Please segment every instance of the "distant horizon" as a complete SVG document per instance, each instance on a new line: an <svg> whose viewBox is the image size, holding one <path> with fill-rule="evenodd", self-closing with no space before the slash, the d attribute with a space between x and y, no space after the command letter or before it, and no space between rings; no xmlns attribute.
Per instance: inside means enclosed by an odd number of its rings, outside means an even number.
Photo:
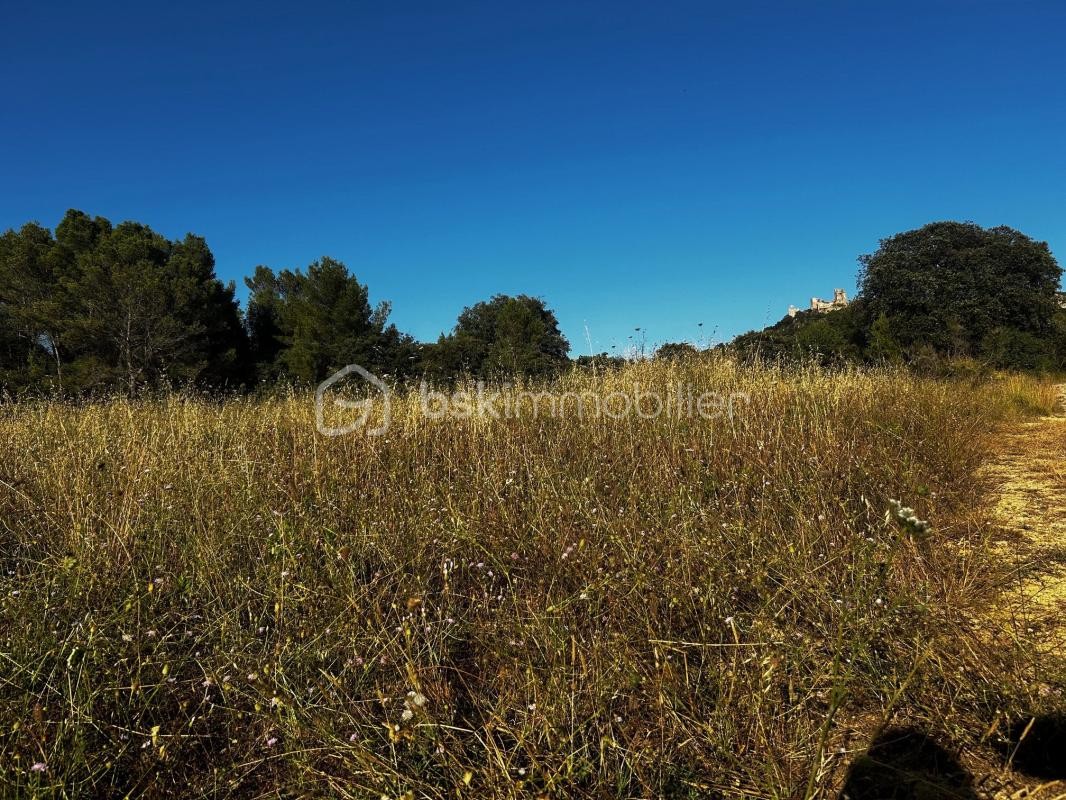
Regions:
<svg viewBox="0 0 1066 800"><path fill-rule="evenodd" d="M8 75L20 75L12 113L0 131L6 190L0 198L0 229L36 220L52 229L69 207L112 219L141 221L172 240L190 231L207 239L219 277L245 298L243 279L258 265L300 269L326 254L344 262L378 301L392 303L391 321L423 343L450 329L461 309L499 293L541 296L555 312L575 356L685 341L707 346L768 325L840 287L854 298L858 255L875 251L880 239L942 219L1009 226L1066 253L1066 157L1059 133L1066 127L1065 7L1049 2L1026 3L1021 9L988 3L905 3L877 9L834 0L811 7L777 2L735 8L680 1L664 8L635 3L584 2L557 8L506 7L486 2L377 8L326 2L296 9L271 4L130 9L116 3L57 11L44 5L11 8L0 62Z"/></svg>
<svg viewBox="0 0 1066 800"><path fill-rule="evenodd" d="M647 338L645 328L636 325L621 346L613 346L605 350L589 349L588 342L592 331L581 330L582 338L576 340L567 335L567 323L560 317L560 326L570 345L570 358L577 358L584 355L599 355L604 354L631 357L651 354L661 345L673 343L686 343L707 349L719 344L726 343L742 334L763 329L776 323L788 315L788 306L775 316L768 307L764 321L724 337L719 335L713 327L709 331L705 322L696 322L697 334L691 338L654 340ZM855 299L860 290L857 278L858 254L856 258L856 273L844 282L835 284L828 289L816 291L790 303L801 312L809 309L811 299L831 300L836 289L844 289L848 303ZM134 222L146 225L173 242L182 238L187 234L202 235L190 229L178 235L159 230L148 221L140 219L112 219L103 214L98 214L85 209L74 209L93 216L106 217L114 226L124 222ZM324 253L301 265L285 265L263 264L277 271L287 269L302 270L321 258L328 257L344 263L352 273L366 286L366 282L345 258L330 253ZM492 292L482 297L474 298L455 310L455 318L466 308L501 294L536 296L544 300L549 308L555 310L550 297L520 290L510 292ZM244 283L244 277L251 277L254 267L245 275L228 278L218 275L224 284L232 282L235 287L235 295L243 312L247 310L248 290ZM450 324L435 335L423 338L399 324L396 325L401 331L412 335L418 344L430 344L436 342L440 336L451 332L455 322L454 317ZM371 306L385 300L391 304L389 322L396 323L396 303L392 298L376 296L373 286L369 286ZM42 220L25 220L22 224L34 222L54 232L57 223L48 223ZM930 220L924 224L948 220ZM976 222L972 220L954 220L960 222ZM875 244L868 252L872 252L877 249ZM211 248L211 242L207 239L207 246ZM1048 244L1053 256L1055 251ZM981 225L986 228L994 226Z"/></svg>

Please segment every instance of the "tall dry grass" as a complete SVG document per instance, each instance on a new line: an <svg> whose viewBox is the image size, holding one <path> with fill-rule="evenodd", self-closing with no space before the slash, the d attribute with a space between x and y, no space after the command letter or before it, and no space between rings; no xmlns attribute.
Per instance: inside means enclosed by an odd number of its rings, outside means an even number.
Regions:
<svg viewBox="0 0 1066 800"><path fill-rule="evenodd" d="M51 402L0 407L0 785L12 796L591 797L823 796L877 726L905 719L965 740L1027 697L1021 661L990 654L973 615L1002 577L983 544L990 532L975 474L995 426L1054 402L1049 386L1018 377L978 384L922 379L897 371L783 371L718 361L639 364L606 376L568 375L547 391L597 394L687 388L749 398L713 421L669 413L653 419L559 416L426 420L416 393L393 400L387 435L326 438L316 434L311 396L218 402L179 397L80 405ZM916 537L888 515L889 499L899 499L933 524L930 534Z"/></svg>

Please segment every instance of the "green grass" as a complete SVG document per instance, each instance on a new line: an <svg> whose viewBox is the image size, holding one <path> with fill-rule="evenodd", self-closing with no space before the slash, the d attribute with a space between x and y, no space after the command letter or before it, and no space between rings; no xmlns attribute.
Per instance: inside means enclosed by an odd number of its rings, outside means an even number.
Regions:
<svg viewBox="0 0 1066 800"><path fill-rule="evenodd" d="M567 375L546 390L597 393L686 386L751 398L729 419L552 418L424 420L415 395L395 399L386 436L318 436L311 396L218 402L182 397L76 405L53 401L0 408L0 784L4 796L111 797L588 797L827 796L878 725L904 721L975 744L994 719L1026 703L1031 668L1018 653L993 653L972 617L1004 578L983 544L991 532L976 471L995 427L1053 402L1050 386L1022 377L975 382L922 379L897 371L788 371L715 361L639 364L608 376ZM888 517L889 499L899 499L933 524L930 535L916 540Z"/></svg>

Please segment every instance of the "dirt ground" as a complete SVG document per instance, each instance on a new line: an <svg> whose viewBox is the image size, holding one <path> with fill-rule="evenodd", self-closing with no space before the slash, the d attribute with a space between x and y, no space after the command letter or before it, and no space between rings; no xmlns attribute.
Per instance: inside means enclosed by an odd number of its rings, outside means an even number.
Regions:
<svg viewBox="0 0 1066 800"><path fill-rule="evenodd" d="M1066 385L1060 386L1060 402L1057 414L1023 424L1005 433L997 444L995 457L986 470L997 489L995 494L997 517L1004 536L994 544L1012 565L1016 580L997 605L997 614L1018 615L1018 609L1025 609L1024 616L994 621L1012 624L1017 635L1025 637L1045 656L1049 665L1066 657ZM1024 777L1019 771L1000 777L1002 784L989 795L998 798L1060 800L1066 797L1066 763L1061 763L1050 781ZM1036 719L1025 734L1030 740L1038 736L1051 737L1045 749L1056 754L1066 752L1066 731L1061 720L1048 721Z"/></svg>

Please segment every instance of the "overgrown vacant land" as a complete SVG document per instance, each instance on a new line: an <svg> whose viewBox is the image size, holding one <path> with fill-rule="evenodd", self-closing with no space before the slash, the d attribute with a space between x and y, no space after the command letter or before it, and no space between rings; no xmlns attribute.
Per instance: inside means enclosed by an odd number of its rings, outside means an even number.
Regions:
<svg viewBox="0 0 1066 800"><path fill-rule="evenodd" d="M1006 762L1012 746L996 747L1015 721L1062 710L1062 668L1004 621L990 635L987 606L1011 579L980 470L996 430L1054 407L1053 386L1017 376L978 383L924 379L901 372L789 371L707 360L640 364L599 377L574 372L548 388L554 392L710 391L737 398L732 412L707 419L671 412L651 418L571 414L430 420L420 414L417 394L392 400L392 425L384 436L316 434L312 399L206 401L182 398L75 405L47 402L0 407L0 780L4 795L90 796L581 797L834 796L876 735L888 728L920 731L968 764Z"/></svg>

